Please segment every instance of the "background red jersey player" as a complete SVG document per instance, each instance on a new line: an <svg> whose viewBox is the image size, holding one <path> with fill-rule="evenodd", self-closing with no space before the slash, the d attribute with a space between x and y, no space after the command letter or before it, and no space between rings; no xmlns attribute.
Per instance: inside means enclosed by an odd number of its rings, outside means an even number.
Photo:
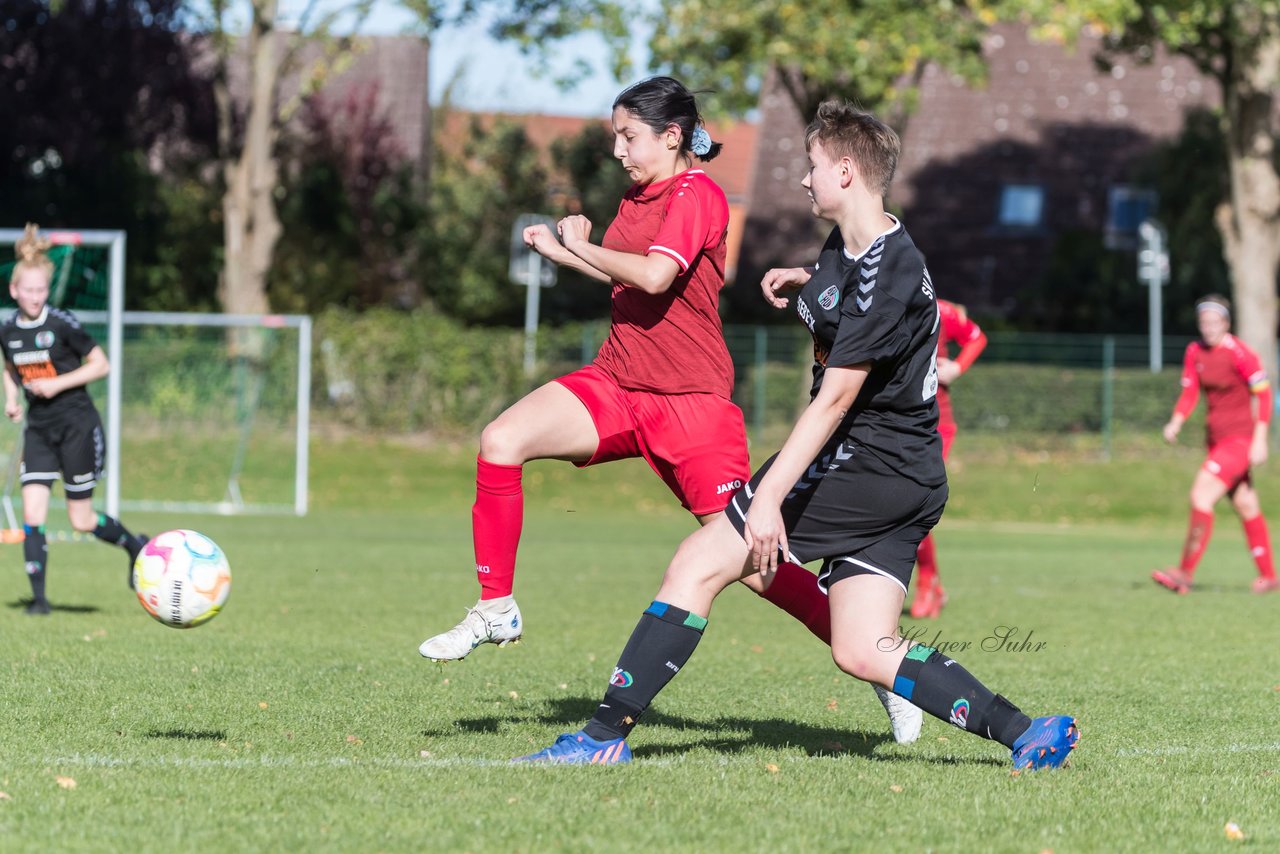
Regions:
<svg viewBox="0 0 1280 854"><path fill-rule="evenodd" d="M1243 525L1247 542L1259 573L1251 589L1260 594L1277 588L1268 530L1250 474L1250 466L1263 464L1268 454L1268 427L1273 404L1270 386L1258 355L1230 333L1230 302L1224 297L1210 294L1197 303L1197 319L1201 340L1187 345L1181 382L1182 392L1162 433L1167 441L1174 443L1186 419L1195 408L1202 388L1207 402L1206 428L1207 456L1190 490L1190 520L1179 567L1152 572L1155 582L1181 595L1189 591L1195 569L1210 539L1214 520L1213 509L1218 500L1229 494Z"/></svg>
<svg viewBox="0 0 1280 854"><path fill-rule="evenodd" d="M967 314L963 306L939 299L937 303L939 312L938 369L939 387L937 398L939 413L938 429L942 439L943 457L945 461L957 431L949 396L949 386L971 366L987 345L987 338L980 328ZM934 538L931 532L922 540L917 553L918 573L916 591L909 614L917 619L937 617L946 600L946 595L938 579L938 571ZM951 358L951 345L959 347L955 359Z"/></svg>

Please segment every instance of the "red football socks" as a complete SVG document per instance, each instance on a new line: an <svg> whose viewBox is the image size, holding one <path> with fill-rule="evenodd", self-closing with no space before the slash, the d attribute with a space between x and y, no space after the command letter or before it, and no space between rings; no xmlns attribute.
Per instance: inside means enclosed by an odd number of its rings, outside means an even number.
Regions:
<svg viewBox="0 0 1280 854"><path fill-rule="evenodd" d="M917 590L925 590L936 582L937 573L936 548L932 534L928 534L922 540L917 551Z"/></svg>
<svg viewBox="0 0 1280 854"><path fill-rule="evenodd" d="M772 584L761 596L801 622L818 638L830 646L831 640L831 622L828 598L818 586L817 576L800 566L789 562L780 562Z"/></svg>
<svg viewBox="0 0 1280 854"><path fill-rule="evenodd" d="M473 538L477 576L482 589L481 599L486 600L512 595L516 554L521 534L523 515L523 496L521 484L522 466L497 465L477 457L476 500L473 506Z"/></svg>
<svg viewBox="0 0 1280 854"><path fill-rule="evenodd" d="M1275 578L1275 570L1271 550L1268 527L1264 516L1260 515L1251 519L1242 521L1249 550L1255 561L1260 577L1267 579Z"/></svg>
<svg viewBox="0 0 1280 854"><path fill-rule="evenodd" d="M1190 515L1189 524L1180 565L1180 569L1189 576L1193 574L1209 542L1213 528L1214 516L1212 512L1205 512L1192 508Z"/></svg>

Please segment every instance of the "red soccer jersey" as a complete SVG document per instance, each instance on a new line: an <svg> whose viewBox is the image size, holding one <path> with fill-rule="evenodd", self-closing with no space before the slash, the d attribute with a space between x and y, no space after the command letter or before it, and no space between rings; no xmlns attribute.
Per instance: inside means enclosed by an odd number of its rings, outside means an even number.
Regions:
<svg viewBox="0 0 1280 854"><path fill-rule="evenodd" d="M724 283L728 205L723 191L700 169L690 169L662 182L633 186L623 197L616 217L607 230L602 243L605 248L636 254L659 252L675 260L681 270L666 293L652 294L614 281L612 293L612 324L594 364L612 375L622 387L660 393L714 393L729 399L734 384L733 366L724 340L718 309L719 292Z"/></svg>
<svg viewBox="0 0 1280 854"><path fill-rule="evenodd" d="M940 320L938 344L938 354L940 358L951 358L948 345L953 342L963 348L970 343L983 337L983 332L962 307L940 298L937 302ZM948 389L940 384L937 395L940 425L954 424Z"/></svg>
<svg viewBox="0 0 1280 854"><path fill-rule="evenodd" d="M1207 401L1206 438L1210 446L1228 437L1252 437L1255 419L1250 398L1269 391L1267 376L1256 353L1233 335L1227 334L1218 346L1210 348L1199 341L1192 342L1186 347L1181 384L1183 390L1174 411L1185 417L1189 415L1197 403L1200 389L1204 389ZM1259 406L1264 408L1270 403L1268 394L1259 399ZM1264 421L1269 419L1270 411L1260 411L1259 416Z"/></svg>

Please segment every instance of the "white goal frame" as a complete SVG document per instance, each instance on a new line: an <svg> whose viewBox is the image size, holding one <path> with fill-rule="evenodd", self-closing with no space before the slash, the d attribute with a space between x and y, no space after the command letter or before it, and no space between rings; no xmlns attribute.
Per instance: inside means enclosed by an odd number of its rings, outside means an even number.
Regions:
<svg viewBox="0 0 1280 854"><path fill-rule="evenodd" d="M112 368L107 377L107 453L109 464L105 474L105 510L109 515L118 516L121 509L119 468L124 365L123 332L125 324L219 327L297 328L299 334L294 499L292 514L303 517L308 512L309 435L311 380L312 320L308 315L240 315L169 312L126 312L124 308L126 232L120 230L48 230L41 233L55 244L107 247L109 254L109 286L107 311L73 310L83 322L107 325L105 352ZM226 515L248 512L272 512L272 507L248 506L238 501L238 494L231 494L228 500L214 504L130 501L131 509L220 513ZM24 235L23 229L0 229L0 241L11 245ZM4 509L12 516L11 506Z"/></svg>

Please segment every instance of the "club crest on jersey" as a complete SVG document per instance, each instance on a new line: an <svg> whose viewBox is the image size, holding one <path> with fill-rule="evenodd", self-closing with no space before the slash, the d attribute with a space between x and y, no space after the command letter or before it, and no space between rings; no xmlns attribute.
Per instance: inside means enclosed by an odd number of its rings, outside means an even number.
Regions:
<svg viewBox="0 0 1280 854"><path fill-rule="evenodd" d="M830 310L836 306L839 301L840 293L838 289L834 284L823 291L818 298L818 303L823 310Z"/></svg>
<svg viewBox="0 0 1280 854"><path fill-rule="evenodd" d="M43 330L36 334L34 341L36 346L42 348L48 348L53 345L55 338L54 332L50 330Z"/></svg>

